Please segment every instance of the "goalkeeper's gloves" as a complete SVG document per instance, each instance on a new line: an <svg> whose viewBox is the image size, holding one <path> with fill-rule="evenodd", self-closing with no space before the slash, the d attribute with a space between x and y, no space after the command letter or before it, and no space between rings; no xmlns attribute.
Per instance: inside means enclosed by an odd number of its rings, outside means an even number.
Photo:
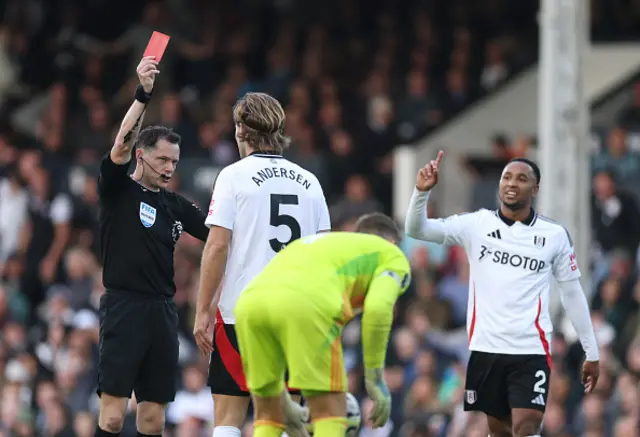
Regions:
<svg viewBox="0 0 640 437"><path fill-rule="evenodd" d="M373 428L377 428L386 424L390 417L391 409L391 396L384 378L384 371L381 367L380 369L369 369L365 370L365 387L368 395L374 403L374 406L369 418L373 424Z"/></svg>
<svg viewBox="0 0 640 437"><path fill-rule="evenodd" d="M285 420L285 428L286 432L289 437L309 437L309 434L306 429L304 419L309 417L309 412L307 408L300 405L292 400L287 390L282 391L282 398Z"/></svg>

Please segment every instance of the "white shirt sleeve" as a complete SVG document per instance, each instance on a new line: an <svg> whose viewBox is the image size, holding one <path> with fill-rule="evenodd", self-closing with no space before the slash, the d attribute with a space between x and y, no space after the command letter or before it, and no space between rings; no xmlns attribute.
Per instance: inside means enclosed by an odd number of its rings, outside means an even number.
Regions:
<svg viewBox="0 0 640 437"><path fill-rule="evenodd" d="M552 271L555 278L558 282L562 282L571 281L580 278L581 274L577 262L572 240L567 230L561 237L560 247L553 261Z"/></svg>
<svg viewBox="0 0 640 437"><path fill-rule="evenodd" d="M319 213L319 217L318 232L331 231L331 222L330 218L329 209L325 198L322 192L319 202L319 206L320 210Z"/></svg>
<svg viewBox="0 0 640 437"><path fill-rule="evenodd" d="M54 225L66 224L71 220L73 211L73 207L71 201L67 195L61 194L55 197L51 204L49 216Z"/></svg>
<svg viewBox="0 0 640 437"><path fill-rule="evenodd" d="M233 187L231 172L226 168L219 173L215 182L211 200L205 224L207 227L218 226L231 230L233 229L236 213L236 199Z"/></svg>
<svg viewBox="0 0 640 437"><path fill-rule="evenodd" d="M412 238L447 245L458 245L465 246L469 239L472 230L476 227L478 219L478 215L473 213L456 215L450 216L444 219L429 219L427 216L427 205L429 196L429 192L422 192L414 188L414 192L411 199L405 222L405 231L406 235Z"/></svg>
<svg viewBox="0 0 640 437"><path fill-rule="evenodd" d="M561 297L561 301L566 313L578 336L585 353L587 361L599 361L599 354L597 342L591 319L590 312L586 297L578 279L574 279L566 281L559 282Z"/></svg>

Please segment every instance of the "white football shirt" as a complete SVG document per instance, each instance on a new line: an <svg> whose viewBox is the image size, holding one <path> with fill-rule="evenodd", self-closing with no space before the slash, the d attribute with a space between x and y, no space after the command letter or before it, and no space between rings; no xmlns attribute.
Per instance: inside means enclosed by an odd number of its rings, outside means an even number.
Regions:
<svg viewBox="0 0 640 437"><path fill-rule="evenodd" d="M444 244L463 246L470 264L469 297L467 315L467 324L470 350L490 353L546 355L550 359L550 342L553 328L548 309L552 276L559 282L571 281L579 278L580 274L570 235L563 226L533 211L529 218L523 222L513 222L498 211L483 210L471 213L451 216L440 221L445 235Z"/></svg>
<svg viewBox="0 0 640 437"><path fill-rule="evenodd" d="M234 310L235 304L243 289L267 264L279 251L295 239L323 231L329 231L331 227L328 208L322 189L316 177L310 172L278 155L259 154L255 153L221 170L216 180L206 222L207 227L218 226L231 230L232 235L218 310L225 324L235 324Z"/></svg>

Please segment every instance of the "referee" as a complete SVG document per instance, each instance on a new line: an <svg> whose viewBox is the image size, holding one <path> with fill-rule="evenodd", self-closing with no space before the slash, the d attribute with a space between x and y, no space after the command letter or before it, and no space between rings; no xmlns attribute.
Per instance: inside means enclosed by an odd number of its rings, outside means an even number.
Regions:
<svg viewBox="0 0 640 437"><path fill-rule="evenodd" d="M173 298L175 293L173 256L175 245L183 230L205 242L209 231L204 224L206 216L196 205L179 195L166 190L179 160L179 135L167 128L156 126L147 127L138 134L146 106L150 100L158 66L153 57L144 57L136 70L141 84L136 89L135 100L125 116L111 152L102 159L98 185L104 286L107 290L100 302L99 380L100 412L95 437L115 437L121 432L128 401L134 391L137 402L137 436L160 436L163 431L166 404L174 400L176 392L176 375L178 368L178 314ZM135 144L136 165L133 174L127 173Z"/></svg>

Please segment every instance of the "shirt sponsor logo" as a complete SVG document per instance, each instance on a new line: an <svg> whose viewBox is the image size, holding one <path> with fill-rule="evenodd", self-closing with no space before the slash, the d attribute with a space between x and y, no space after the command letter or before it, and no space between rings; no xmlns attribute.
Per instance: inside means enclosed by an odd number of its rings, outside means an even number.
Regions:
<svg viewBox="0 0 640 437"><path fill-rule="evenodd" d="M157 214L156 208L149 205L144 202L140 202L139 217L144 227L148 228L152 226L155 222Z"/></svg>
<svg viewBox="0 0 640 437"><path fill-rule="evenodd" d="M494 263L534 272L539 272L543 270L546 265L545 261L534 258L529 256L525 256L517 254L513 254L505 251L494 250L482 244L479 262L489 258Z"/></svg>

